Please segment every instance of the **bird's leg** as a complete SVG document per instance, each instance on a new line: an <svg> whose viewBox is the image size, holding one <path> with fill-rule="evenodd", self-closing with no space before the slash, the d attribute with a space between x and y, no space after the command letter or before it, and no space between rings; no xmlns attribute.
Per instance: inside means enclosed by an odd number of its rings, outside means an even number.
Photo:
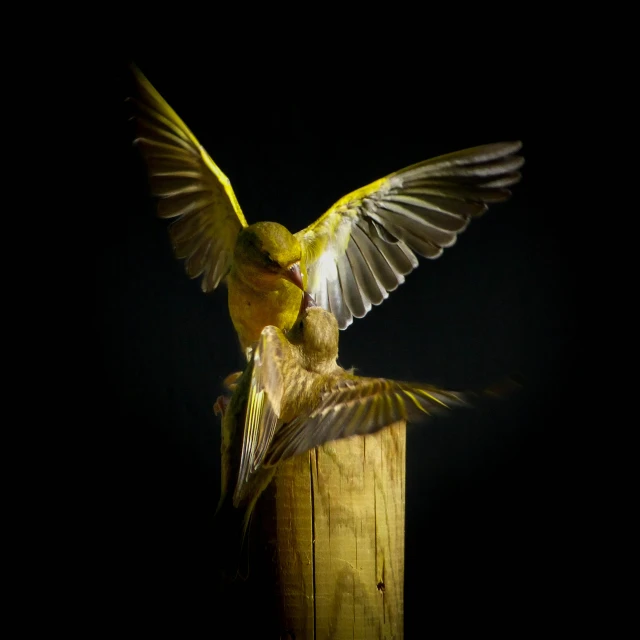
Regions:
<svg viewBox="0 0 640 640"><path fill-rule="evenodd" d="M220 395L215 402L213 407L215 415L224 418L224 414L230 400L230 396ZM230 374L223 380L223 386L228 390L232 392L234 391L237 385L237 381L242 374L242 371L238 371Z"/></svg>
<svg viewBox="0 0 640 640"><path fill-rule="evenodd" d="M224 418L224 414L228 405L230 401L230 397L222 395L220 395L217 399L213 406L214 414L222 419Z"/></svg>

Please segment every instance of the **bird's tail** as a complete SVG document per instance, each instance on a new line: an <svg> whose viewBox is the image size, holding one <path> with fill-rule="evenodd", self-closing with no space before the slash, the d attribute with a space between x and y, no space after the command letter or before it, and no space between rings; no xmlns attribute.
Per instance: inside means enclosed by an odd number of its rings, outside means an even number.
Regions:
<svg viewBox="0 0 640 640"><path fill-rule="evenodd" d="M228 581L243 580L248 577L249 569L249 560L247 535L251 519L251 510L243 508L235 508L230 499L222 502L217 509L214 519L214 533L219 556L221 572L224 580Z"/></svg>

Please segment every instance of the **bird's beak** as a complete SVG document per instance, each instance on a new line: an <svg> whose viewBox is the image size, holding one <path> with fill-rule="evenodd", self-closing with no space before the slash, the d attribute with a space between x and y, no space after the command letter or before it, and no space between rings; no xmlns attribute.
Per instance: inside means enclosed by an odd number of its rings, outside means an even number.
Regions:
<svg viewBox="0 0 640 640"><path fill-rule="evenodd" d="M300 262L296 262L290 266L285 270L284 276L297 287L304 292L304 288L300 266Z"/></svg>

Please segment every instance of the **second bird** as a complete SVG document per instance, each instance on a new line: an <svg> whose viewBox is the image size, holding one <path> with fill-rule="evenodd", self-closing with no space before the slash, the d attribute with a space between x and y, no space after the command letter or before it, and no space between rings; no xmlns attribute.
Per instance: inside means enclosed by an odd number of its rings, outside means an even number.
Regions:
<svg viewBox="0 0 640 640"><path fill-rule="evenodd" d="M371 434L400 421L417 422L435 414L460 406L471 406L469 401L477 399L479 394L450 391L424 384L358 376L338 365L339 330L335 316L321 308L313 307L303 312L293 328L286 334L271 325L264 329L251 359L238 381L230 401L223 410L221 496L217 511L218 530L224 538L232 577L237 569L237 561L255 504L275 474L279 463L331 441L353 436Z"/></svg>

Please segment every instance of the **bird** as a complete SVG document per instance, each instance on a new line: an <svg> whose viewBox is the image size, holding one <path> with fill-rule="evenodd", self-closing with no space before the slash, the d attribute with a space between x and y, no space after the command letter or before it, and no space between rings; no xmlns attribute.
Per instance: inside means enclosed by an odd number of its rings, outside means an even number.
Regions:
<svg viewBox="0 0 640 640"><path fill-rule="evenodd" d="M381 178L342 197L310 225L294 233L277 222L261 221L248 225L229 180L187 126L135 65L130 65L137 89L131 98L137 127L135 140L146 163L151 193L158 198L158 217L173 220L168 229L175 256L183 261L189 277L200 278L203 292L215 291L222 281L228 288L228 310L241 347L248 360L265 326L274 326L285 332L293 327L304 307L306 295L335 316L342 331L388 297L419 264L418 256L433 260L454 244L471 220L483 214L492 203L504 202L512 196L509 187L519 182L524 159L519 153L521 141L490 143L419 162Z"/></svg>
<svg viewBox="0 0 640 640"><path fill-rule="evenodd" d="M281 462L334 440L375 433L400 421L414 423L457 407L472 406L477 393L445 390L431 385L360 376L338 365L339 326L335 316L319 306L310 306L302 313L294 326L286 333L274 326L265 327L249 362L239 378L228 404L222 403L221 492L215 518L226 539L225 548L235 546L236 552L228 554L228 572L238 571L244 541L257 500L269 484ZM486 390L487 394L502 395L509 386L502 384Z"/></svg>

